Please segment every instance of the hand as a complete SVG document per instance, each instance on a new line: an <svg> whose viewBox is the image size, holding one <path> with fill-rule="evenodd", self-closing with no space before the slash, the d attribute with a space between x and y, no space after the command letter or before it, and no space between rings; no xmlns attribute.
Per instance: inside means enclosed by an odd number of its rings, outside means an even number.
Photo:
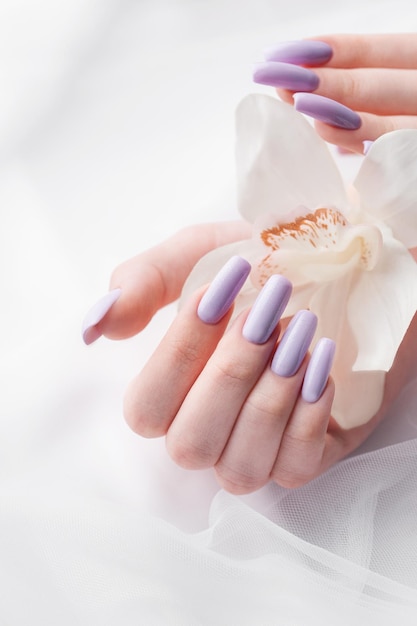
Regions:
<svg viewBox="0 0 417 626"><path fill-rule="evenodd" d="M203 293L200 289L181 311L144 368L128 387L125 400L126 419L135 432L147 437L166 436L168 451L179 464L188 468L214 467L221 485L233 493L246 493L258 488L271 479L286 487L299 487L324 471L362 443L372 431L404 382L404 372L409 372L417 353L417 322L412 328L402 345L392 372L387 377L387 390L383 406L376 416L362 427L344 431L330 416L334 385L330 378L317 402L308 402L303 397L303 384L309 359L307 354L293 376L281 376L270 367L280 333L278 325L264 343L249 341L242 333L249 312L244 312L227 331L231 308L214 324L205 322L196 314ZM130 336L143 328L158 308L177 298L185 279L194 263L211 248L250 235L246 223L195 225L181 232L167 241L123 264L113 274L111 288L121 288L120 298L97 324L100 334L115 338Z"/></svg>
<svg viewBox="0 0 417 626"><path fill-rule="evenodd" d="M266 52L267 62L259 65L254 74L254 81L278 87L278 95L287 102L294 103L293 95L296 91L295 102L296 108L316 119L315 125L318 133L327 141L349 150L363 153L363 141L373 141L386 132L406 128L417 128L417 33L404 34L368 35L327 35L288 44L280 44ZM334 102L322 101L318 96L329 98ZM342 109L339 105L347 106L349 110Z"/></svg>
<svg viewBox="0 0 417 626"><path fill-rule="evenodd" d="M187 277L198 260L211 250L226 244L252 237L251 225L243 221L226 222L199 224L184 228L160 244L124 262L113 271L110 282L110 291L91 308L85 317L83 324L83 338L86 344L94 343L102 334L111 339L122 339L130 337L141 331L149 322L157 311L178 298Z"/></svg>
<svg viewBox="0 0 417 626"><path fill-rule="evenodd" d="M125 399L125 417L134 431L146 437L166 436L168 452L177 464L188 469L215 468L220 485L234 493L247 493L260 487L272 479L286 486L296 486L310 480L320 469L334 390L332 381L324 380L324 390L317 401L311 403L302 397L303 381L306 377L308 359L304 356L315 327L314 315L307 311L303 312L297 344L303 339L304 350L295 364L290 350L284 350L284 355L271 361L276 348L279 330L276 325L266 340L259 344L248 330L248 312L243 312L227 330L231 309L217 322L207 323L198 316L208 289L196 293L181 311L143 370L130 384ZM276 275L278 292L286 291L286 280ZM291 375L278 375L277 370ZM288 362L292 370L284 370ZM278 345L285 346L283 337Z"/></svg>

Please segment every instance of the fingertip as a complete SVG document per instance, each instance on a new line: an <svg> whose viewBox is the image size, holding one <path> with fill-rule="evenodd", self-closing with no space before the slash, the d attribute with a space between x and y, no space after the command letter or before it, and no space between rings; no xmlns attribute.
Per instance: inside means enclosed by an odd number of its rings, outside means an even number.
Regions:
<svg viewBox="0 0 417 626"><path fill-rule="evenodd" d="M102 322L113 306L117 302L121 295L122 291L120 288L114 288L98 300L88 311L84 318L82 325L82 339L86 345L90 345L100 338L103 333L100 327Z"/></svg>
<svg viewBox="0 0 417 626"><path fill-rule="evenodd" d="M276 92L279 98L283 101L291 105L294 105L294 100L293 96L294 92L292 91L287 90L278 88L276 88Z"/></svg>
<svg viewBox="0 0 417 626"><path fill-rule="evenodd" d="M316 131L324 141L337 146L339 153L346 154L364 154L364 149L363 142L364 142L362 129L359 131L355 131L338 129L323 122L319 121L315 121L314 124Z"/></svg>

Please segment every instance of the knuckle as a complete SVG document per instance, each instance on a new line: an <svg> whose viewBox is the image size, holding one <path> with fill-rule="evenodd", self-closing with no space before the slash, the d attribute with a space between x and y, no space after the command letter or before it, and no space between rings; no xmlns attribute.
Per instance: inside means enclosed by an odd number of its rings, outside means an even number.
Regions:
<svg viewBox="0 0 417 626"><path fill-rule="evenodd" d="M309 438L300 435L294 436L285 434L282 440L278 458L271 474L272 480L284 487L291 488L296 488L304 485L311 481L316 475L322 458L324 442L318 441L313 441Z"/></svg>
<svg viewBox="0 0 417 626"><path fill-rule="evenodd" d="M268 478L263 479L253 471L253 468L248 468L241 464L234 467L229 466L221 461L219 461L215 466L216 475L221 486L223 488L234 495L242 495L250 493L260 488L267 482Z"/></svg>
<svg viewBox="0 0 417 626"><path fill-rule="evenodd" d="M277 402L277 398L273 398L259 390L254 389L245 402L248 410L248 418L249 420L251 415L256 427L266 426L279 420L288 413L288 409L286 406L285 398L279 399Z"/></svg>
<svg viewBox="0 0 417 626"><path fill-rule="evenodd" d="M216 381L221 388L229 389L238 387L243 383L245 383L251 380L253 376L253 370L251 364L240 359L238 355L224 355L221 360L216 362L214 374Z"/></svg>
<svg viewBox="0 0 417 626"><path fill-rule="evenodd" d="M182 436L173 435L168 431L166 439L166 447L169 455L174 462L179 466L185 469L206 469L214 466L217 459L212 449L205 443L191 440Z"/></svg>
<svg viewBox="0 0 417 626"><path fill-rule="evenodd" d="M146 438L156 438L165 435L170 423L169 415L165 412L162 415L154 396L147 394L141 393L142 389L140 384L141 380L140 375L130 382L127 388L123 401L123 414L126 422L133 432Z"/></svg>
<svg viewBox="0 0 417 626"><path fill-rule="evenodd" d="M295 470L291 463L288 467L283 462L278 462L271 475L272 481L283 487L290 489L298 488L303 486L312 480L316 475L310 471L303 471Z"/></svg>
<svg viewBox="0 0 417 626"><path fill-rule="evenodd" d="M191 329L186 333L181 333L177 336L171 338L168 348L175 360L176 368L180 371L188 371L192 367L203 361L203 356L201 350L201 342L195 332Z"/></svg>

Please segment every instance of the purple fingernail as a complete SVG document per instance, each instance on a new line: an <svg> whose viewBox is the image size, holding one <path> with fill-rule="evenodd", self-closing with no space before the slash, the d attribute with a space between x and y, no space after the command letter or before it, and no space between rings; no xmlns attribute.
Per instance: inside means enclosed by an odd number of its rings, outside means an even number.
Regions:
<svg viewBox="0 0 417 626"><path fill-rule="evenodd" d="M295 109L300 112L333 126L349 130L355 130L359 128L362 122L360 117L356 112L334 100L316 94L296 93L294 96Z"/></svg>
<svg viewBox="0 0 417 626"><path fill-rule="evenodd" d="M297 372L307 352L315 332L317 325L317 316L313 313L307 310L300 310L293 318L285 331L276 351L271 364L271 368L275 374L285 377L291 377Z"/></svg>
<svg viewBox="0 0 417 626"><path fill-rule="evenodd" d="M287 63L275 62L265 62L256 64L253 74L253 80L257 83L287 89L293 91L313 91L319 86L319 78L315 73L308 69Z"/></svg>
<svg viewBox="0 0 417 626"><path fill-rule="evenodd" d="M366 140L362 142L363 146L363 154L366 155L369 151L374 142L369 140Z"/></svg>
<svg viewBox="0 0 417 626"><path fill-rule="evenodd" d="M329 44L321 41L302 40L300 41L288 41L279 43L266 49L264 56L267 61L278 61L286 63L305 65L320 65L329 61L333 54L333 50Z"/></svg>
<svg viewBox="0 0 417 626"><path fill-rule="evenodd" d="M317 401L321 396L327 383L334 357L335 351L335 342L327 338L322 338L317 343L313 351L306 370L302 390L302 397L306 402L313 403Z"/></svg>
<svg viewBox="0 0 417 626"><path fill-rule="evenodd" d="M291 295L292 285L290 281L283 276L275 274L269 278L258 295L244 324L242 331L244 338L250 342L257 344L265 343L270 337L273 331L276 327L283 313Z"/></svg>
<svg viewBox="0 0 417 626"><path fill-rule="evenodd" d="M96 326L105 316L113 305L119 298L121 294L121 288L116 288L105 295L89 310L84 319L82 326L82 338L86 345L90 345L101 336L101 332L97 330Z"/></svg>
<svg viewBox="0 0 417 626"><path fill-rule="evenodd" d="M238 256L233 256L222 268L215 277L201 299L197 311L198 317L204 322L210 324L216 324L227 312L239 292L250 272L251 267L248 261L243 258Z"/></svg>

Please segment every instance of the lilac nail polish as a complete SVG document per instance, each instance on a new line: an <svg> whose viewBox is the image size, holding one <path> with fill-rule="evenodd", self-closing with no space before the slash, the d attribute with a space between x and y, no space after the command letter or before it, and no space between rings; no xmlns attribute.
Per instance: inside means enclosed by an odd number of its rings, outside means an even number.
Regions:
<svg viewBox="0 0 417 626"><path fill-rule="evenodd" d="M317 401L321 396L327 383L334 357L335 351L335 342L327 338L322 338L317 343L313 351L306 370L302 390L302 397L306 402L313 403Z"/></svg>
<svg viewBox="0 0 417 626"><path fill-rule="evenodd" d="M233 256L222 268L215 277L200 301L197 312L199 318L204 322L210 324L215 324L225 315L239 292L250 272L251 267L248 261L238 256Z"/></svg>
<svg viewBox="0 0 417 626"><path fill-rule="evenodd" d="M292 285L289 280L282 276L277 274L271 276L265 284L256 299L246 320L242 330L243 337L250 342L257 344L265 343L270 337L273 331L276 327L283 313L291 295Z"/></svg>
<svg viewBox="0 0 417 626"><path fill-rule="evenodd" d="M280 341L271 363L271 368L274 373L284 377L291 377L297 372L307 352L315 332L317 325L317 318L315 314L307 310L301 310L292 319Z"/></svg>
<svg viewBox="0 0 417 626"><path fill-rule="evenodd" d="M279 43L266 49L264 56L267 61L278 61L292 64L309 65L321 65L329 61L333 55L333 51L330 45L322 41L304 40L299 41L288 41Z"/></svg>
<svg viewBox="0 0 417 626"><path fill-rule="evenodd" d="M363 146L363 154L366 156L374 142L369 140L366 140L362 142Z"/></svg>
<svg viewBox="0 0 417 626"><path fill-rule="evenodd" d="M315 73L308 69L287 63L277 62L264 62L256 65L253 74L253 80L257 83L287 89L293 91L313 91L319 86L319 78Z"/></svg>
<svg viewBox="0 0 417 626"><path fill-rule="evenodd" d="M296 93L294 96L295 109L300 112L333 126L348 130L355 130L359 128L362 122L360 117L356 112L334 100L316 94L300 93Z"/></svg>
<svg viewBox="0 0 417 626"><path fill-rule="evenodd" d="M88 312L85 317L82 326L82 337L86 345L89 345L98 339L102 334L97 330L96 325L103 319L110 309L119 298L121 294L121 288L117 288L104 295Z"/></svg>

